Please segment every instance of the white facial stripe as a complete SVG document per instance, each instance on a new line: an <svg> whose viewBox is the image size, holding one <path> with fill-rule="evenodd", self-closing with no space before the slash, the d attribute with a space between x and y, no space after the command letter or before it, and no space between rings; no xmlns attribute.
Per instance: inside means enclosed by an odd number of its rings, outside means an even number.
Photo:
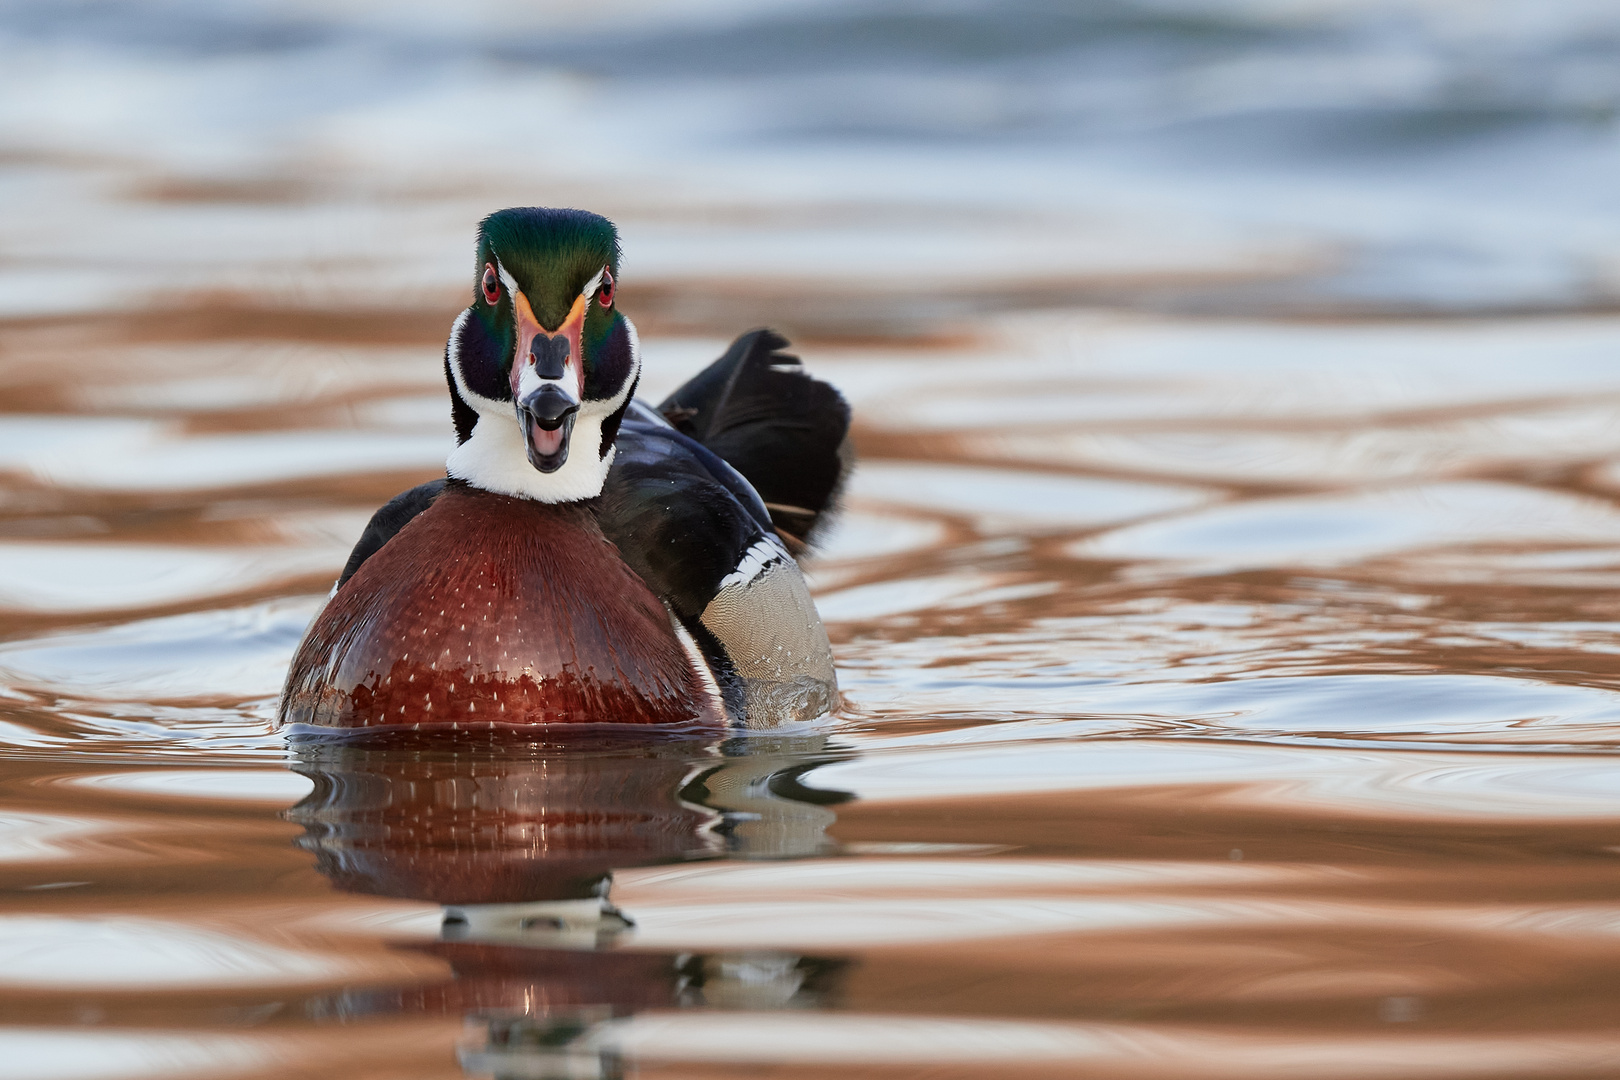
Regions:
<svg viewBox="0 0 1620 1080"><path fill-rule="evenodd" d="M503 266L497 256L495 259L495 267L501 281L508 292L508 296L516 296L520 291L514 279Z"/></svg>
<svg viewBox="0 0 1620 1080"><path fill-rule="evenodd" d="M457 380L458 388L462 388L460 380L460 367L459 344L461 333L471 313L471 308L461 310L453 323L447 343L447 355L450 367Z"/></svg>
<svg viewBox="0 0 1620 1080"><path fill-rule="evenodd" d="M631 320L621 314L620 318L626 330L631 357L631 368L620 391L611 402L614 411L627 401L632 391L638 385L641 363L638 333Z"/></svg>
<svg viewBox="0 0 1620 1080"><path fill-rule="evenodd" d="M600 286L604 276L609 269L604 265L603 269L596 274L585 287L580 295L588 299L592 297Z"/></svg>
<svg viewBox="0 0 1620 1080"><path fill-rule="evenodd" d="M632 357L632 373L629 381L633 383L641 368L638 332L629 318L620 315L626 330Z"/></svg>

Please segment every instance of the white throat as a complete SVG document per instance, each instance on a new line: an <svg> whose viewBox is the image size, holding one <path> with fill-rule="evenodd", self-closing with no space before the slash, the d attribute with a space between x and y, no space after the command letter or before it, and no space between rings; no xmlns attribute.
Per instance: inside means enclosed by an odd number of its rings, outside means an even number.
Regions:
<svg viewBox="0 0 1620 1080"><path fill-rule="evenodd" d="M608 414L591 408L601 403L590 402L580 408L569 443L569 454L563 465L551 473L542 473L531 465L518 421L510 405L504 418L496 418L480 413L469 439L451 452L446 463L448 476L484 490L548 503L572 502L599 496L617 450L611 447L605 458L599 456L602 425Z"/></svg>
<svg viewBox="0 0 1620 1080"><path fill-rule="evenodd" d="M617 395L609 400L584 400L577 411L565 463L552 473L542 473L529 462L522 430L512 402L485 398L470 391L465 384L457 353L460 330L469 313L464 311L451 332L449 366L459 394L479 413L469 438L454 449L446 460L447 475L482 490L548 503L583 501L600 495L617 450L611 447L605 457L600 454L603 423L627 401L640 371L639 342L633 326L626 320L632 355L632 370Z"/></svg>

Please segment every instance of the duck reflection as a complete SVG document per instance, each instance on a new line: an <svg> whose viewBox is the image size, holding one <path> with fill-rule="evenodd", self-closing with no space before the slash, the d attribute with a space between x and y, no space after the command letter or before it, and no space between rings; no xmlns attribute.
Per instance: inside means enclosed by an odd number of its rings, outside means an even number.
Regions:
<svg viewBox="0 0 1620 1080"><path fill-rule="evenodd" d="M798 776L828 759L821 736L630 742L602 737L520 748L380 750L341 744L302 746L292 768L313 780L314 790L287 815L306 830L300 844L315 854L320 871L344 891L440 903L445 914L438 941L410 946L446 960L454 974L447 982L403 988L348 991L310 1002L312 1013L336 1020L385 1013L465 1013L476 1033L462 1049L462 1064L471 1073L501 1077L609 1077L625 1075L612 1047L612 1022L643 1010L677 1008L779 1009L819 1005L836 992L846 961L765 951L681 954L635 948L634 916L613 906L609 892L613 870L716 858L794 858L825 853L833 846L825 834L842 794L804 787Z"/></svg>

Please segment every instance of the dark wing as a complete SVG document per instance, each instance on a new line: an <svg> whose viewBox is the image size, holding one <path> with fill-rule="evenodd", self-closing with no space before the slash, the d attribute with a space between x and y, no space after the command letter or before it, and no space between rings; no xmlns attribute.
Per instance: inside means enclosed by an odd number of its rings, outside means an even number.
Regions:
<svg viewBox="0 0 1620 1080"><path fill-rule="evenodd" d="M645 406L634 402L620 427L616 456L596 511L605 535L616 544L626 563L664 600L704 654L730 716L752 727L769 727L826 713L836 702L836 683L825 633L798 568L776 536L770 516L744 477L709 449L671 427Z"/></svg>
<svg viewBox="0 0 1620 1080"><path fill-rule="evenodd" d="M597 509L605 535L619 547L622 557L683 620L698 618L751 547L766 540L772 528L768 512L745 480L712 452L653 416L644 404L635 401L623 420L616 445L618 449Z"/></svg>
<svg viewBox="0 0 1620 1080"><path fill-rule="evenodd" d="M775 528L797 552L812 543L830 518L852 458L847 439L851 409L835 388L808 375L798 358L779 351L790 343L776 332L762 328L739 337L721 358L680 388L659 406L659 411L681 432L721 457L748 480L768 509Z"/></svg>
<svg viewBox="0 0 1620 1080"><path fill-rule="evenodd" d="M444 477L420 485L393 498L374 514L351 553L338 581L339 588L353 575L368 558L379 550L413 518L427 508L442 491L446 483Z"/></svg>

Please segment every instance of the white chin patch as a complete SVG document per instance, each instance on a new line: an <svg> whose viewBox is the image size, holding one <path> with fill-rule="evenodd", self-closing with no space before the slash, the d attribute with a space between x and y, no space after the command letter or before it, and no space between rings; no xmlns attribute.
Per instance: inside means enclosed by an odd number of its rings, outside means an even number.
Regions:
<svg viewBox="0 0 1620 1080"><path fill-rule="evenodd" d="M605 458L599 456L603 421L618 406L605 402L587 402L580 410L572 432L567 460L554 472L542 473L530 463L521 425L509 403L502 418L480 413L470 438L451 453L446 463L448 475L483 490L549 503L572 502L599 496L615 454L612 448ZM563 430L544 432L535 427L534 436L551 436L560 446Z"/></svg>

